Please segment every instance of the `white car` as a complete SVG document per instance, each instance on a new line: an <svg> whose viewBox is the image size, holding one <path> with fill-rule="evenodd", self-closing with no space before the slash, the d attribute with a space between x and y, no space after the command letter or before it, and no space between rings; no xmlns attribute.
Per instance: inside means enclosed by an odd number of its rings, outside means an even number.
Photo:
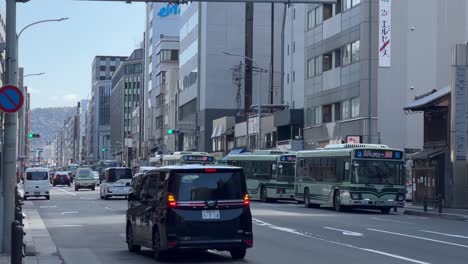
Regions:
<svg viewBox="0 0 468 264"><path fill-rule="evenodd" d="M34 168L30 168L26 169L24 180L24 200L28 200L28 197L44 197L48 200L50 200L50 192L51 188L49 169L36 167Z"/></svg>
<svg viewBox="0 0 468 264"><path fill-rule="evenodd" d="M106 200L112 197L127 197L129 193L132 177L132 171L130 168L120 167L116 167L114 168L109 168L105 170L103 178L101 182L100 189L100 198Z"/></svg>
<svg viewBox="0 0 468 264"><path fill-rule="evenodd" d="M95 171L93 171L93 176L96 182L96 186L99 186L100 185L100 181L99 172Z"/></svg>

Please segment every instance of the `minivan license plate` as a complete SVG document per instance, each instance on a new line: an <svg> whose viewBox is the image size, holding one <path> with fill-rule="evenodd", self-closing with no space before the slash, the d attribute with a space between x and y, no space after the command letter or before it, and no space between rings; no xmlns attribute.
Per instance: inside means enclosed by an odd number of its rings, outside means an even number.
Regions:
<svg viewBox="0 0 468 264"><path fill-rule="evenodd" d="M219 210L203 210L202 213L202 219L220 219L220 214Z"/></svg>

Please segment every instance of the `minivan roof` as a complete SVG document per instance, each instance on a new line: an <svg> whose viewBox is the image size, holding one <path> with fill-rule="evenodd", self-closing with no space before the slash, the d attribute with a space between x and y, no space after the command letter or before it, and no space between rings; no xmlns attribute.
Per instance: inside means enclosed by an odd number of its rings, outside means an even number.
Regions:
<svg viewBox="0 0 468 264"><path fill-rule="evenodd" d="M37 172L37 171L41 172L45 171L48 172L49 170L49 169L41 167L31 167L33 168L28 168L27 167L26 172Z"/></svg>

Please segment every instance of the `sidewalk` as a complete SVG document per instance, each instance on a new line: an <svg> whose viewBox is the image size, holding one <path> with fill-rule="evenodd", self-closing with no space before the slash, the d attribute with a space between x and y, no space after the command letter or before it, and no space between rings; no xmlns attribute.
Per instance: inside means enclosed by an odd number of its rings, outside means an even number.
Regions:
<svg viewBox="0 0 468 264"><path fill-rule="evenodd" d="M23 221L26 234L24 238L24 241L26 245L26 253L25 264L61 264L63 263L58 256L57 248L52 239L46 227L39 214L32 206L32 202L28 201L24 201L23 211L26 217Z"/></svg>
<svg viewBox="0 0 468 264"><path fill-rule="evenodd" d="M443 213L439 214L437 208L429 207L427 212L424 212L423 206L412 205L412 203L407 203L405 206L403 214L412 215L430 217L445 219L452 220L464 221L468 221L468 209L461 209L443 208L442 212Z"/></svg>

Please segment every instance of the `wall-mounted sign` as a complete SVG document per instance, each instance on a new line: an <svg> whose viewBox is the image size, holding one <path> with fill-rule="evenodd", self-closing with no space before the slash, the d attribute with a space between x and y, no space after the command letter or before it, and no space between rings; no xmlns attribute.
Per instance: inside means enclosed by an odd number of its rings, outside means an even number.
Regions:
<svg viewBox="0 0 468 264"><path fill-rule="evenodd" d="M452 90L455 94L454 98L455 98L454 106L455 108L455 141L454 139L455 147L455 152L456 160L466 160L467 138L467 116L466 91L467 87L466 78L466 66L456 66L455 73L455 82L454 89Z"/></svg>
<svg viewBox="0 0 468 264"><path fill-rule="evenodd" d="M179 15L180 13L180 8L178 4L170 3L160 9L157 15L160 17L167 17L172 14L173 15Z"/></svg>
<svg viewBox="0 0 468 264"><path fill-rule="evenodd" d="M391 0L380 0L379 3L379 67L391 67Z"/></svg>
<svg viewBox="0 0 468 264"><path fill-rule="evenodd" d="M360 136L351 135L346 137L346 143L353 144L357 144L361 143L361 136Z"/></svg>

